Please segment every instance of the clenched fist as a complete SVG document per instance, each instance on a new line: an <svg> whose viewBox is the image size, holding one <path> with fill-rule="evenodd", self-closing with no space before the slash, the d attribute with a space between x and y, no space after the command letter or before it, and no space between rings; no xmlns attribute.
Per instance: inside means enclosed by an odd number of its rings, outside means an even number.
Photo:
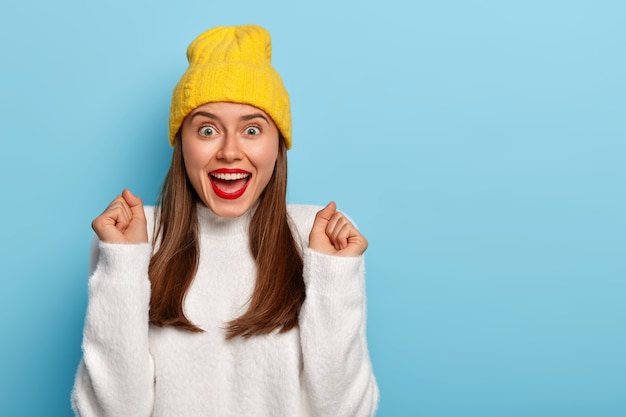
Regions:
<svg viewBox="0 0 626 417"><path fill-rule="evenodd" d="M318 212L315 218L309 238L309 248L319 252L331 255L346 256L359 256L364 253L368 246L368 242L365 238L351 222L340 212L336 210L336 203L330 202L326 207Z"/></svg>
<svg viewBox="0 0 626 417"><path fill-rule="evenodd" d="M120 196L114 199L101 215L92 221L92 227L95 232L101 241L109 243L143 243L148 242L147 225L144 210L141 199L125 189Z"/></svg>

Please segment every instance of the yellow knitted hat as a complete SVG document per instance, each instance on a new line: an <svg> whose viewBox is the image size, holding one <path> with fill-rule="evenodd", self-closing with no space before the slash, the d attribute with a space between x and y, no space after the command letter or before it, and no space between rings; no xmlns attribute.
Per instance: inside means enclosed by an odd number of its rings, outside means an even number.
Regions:
<svg viewBox="0 0 626 417"><path fill-rule="evenodd" d="M284 138L287 149L291 148L291 117L289 96L279 75L271 64L271 36L264 28L254 25L245 26L217 27L204 32L191 43L187 50L188 68L175 88L173 93L169 123L169 139L172 146L176 135L185 117L193 110L199 106L209 102L232 102L252 105L264 111L271 117Z"/></svg>

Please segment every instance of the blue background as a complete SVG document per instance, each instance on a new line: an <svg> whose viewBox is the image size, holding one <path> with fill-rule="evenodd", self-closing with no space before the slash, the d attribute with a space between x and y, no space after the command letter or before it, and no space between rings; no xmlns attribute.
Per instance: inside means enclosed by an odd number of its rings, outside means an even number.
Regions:
<svg viewBox="0 0 626 417"><path fill-rule="evenodd" d="M274 40L274 62L291 94L294 122L294 147L290 154L290 202L324 204L331 198L356 221L370 241L368 256L369 347L381 391L380 416L626 416L626 3L618 1L334 1L296 2L159 0L102 2L25 0L3 2L0 18L1 258L0 416L70 416L69 396L79 355L85 307L90 222L124 186L153 203L171 157L166 132L171 90L186 67L185 48L203 30L218 25L257 23L269 28Z"/></svg>

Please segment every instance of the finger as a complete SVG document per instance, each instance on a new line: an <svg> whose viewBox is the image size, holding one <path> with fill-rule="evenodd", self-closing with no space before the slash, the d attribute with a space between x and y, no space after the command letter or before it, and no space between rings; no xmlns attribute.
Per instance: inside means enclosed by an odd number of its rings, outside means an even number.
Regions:
<svg viewBox="0 0 626 417"><path fill-rule="evenodd" d="M312 232L319 232L324 233L327 227L328 222L332 217L336 211L336 204L331 201L322 210L318 211L315 217L314 222L312 229Z"/></svg>
<svg viewBox="0 0 626 417"><path fill-rule="evenodd" d="M119 230L123 230L128 223L129 222L131 213L129 208L120 195L113 200L101 214L92 222L92 226L99 229L109 227L114 227Z"/></svg>
<svg viewBox="0 0 626 417"><path fill-rule="evenodd" d="M323 209L318 212L316 217L318 217L327 221L329 221L336 212L336 203L332 201L331 200Z"/></svg>
<svg viewBox="0 0 626 417"><path fill-rule="evenodd" d="M118 195L107 207L103 213L103 214L109 211L119 209L117 210L122 210L126 216L130 217L132 213L131 212L129 207L122 195Z"/></svg>
<svg viewBox="0 0 626 417"><path fill-rule="evenodd" d="M341 220L339 216L333 216L329 221L325 230L326 235L333 246L338 250L340 249L337 239L337 230L339 230L338 223Z"/></svg>
<svg viewBox="0 0 626 417"><path fill-rule="evenodd" d="M362 254L368 248L368 243L366 239L352 222L344 215L340 212L337 212L329 222L327 229L327 236L339 254L347 256L357 256Z"/></svg>
<svg viewBox="0 0 626 417"><path fill-rule="evenodd" d="M349 221L345 216L343 213L337 211L333 215L329 220L327 225L326 228L327 233L329 233L333 234L335 229L339 229L339 228L343 227L344 224L349 223Z"/></svg>
<svg viewBox="0 0 626 417"><path fill-rule="evenodd" d="M330 236L336 236L339 230L347 224L350 224L349 220L346 217L342 212L336 211L328 222L326 229L326 233Z"/></svg>
<svg viewBox="0 0 626 417"><path fill-rule="evenodd" d="M354 228L350 222L342 215L335 215L331 220L327 228L327 234L333 245L338 251L346 248L349 242L349 238L352 236Z"/></svg>
<svg viewBox="0 0 626 417"><path fill-rule="evenodd" d="M123 241L123 230L127 227L128 221L121 206L108 207L100 216L93 220L92 227L100 239L100 240L108 242L118 242Z"/></svg>
<svg viewBox="0 0 626 417"><path fill-rule="evenodd" d="M122 232L126 229L132 218L132 214L131 210L128 205L125 201L122 196L118 196L109 206L102 215L109 217L109 221L114 221L114 224L117 229Z"/></svg>
<svg viewBox="0 0 626 417"><path fill-rule="evenodd" d="M128 226L124 233L126 238L133 243L148 242L147 225L143 204L140 198L132 194L129 190L125 189L122 193L122 197L131 214Z"/></svg>
<svg viewBox="0 0 626 417"><path fill-rule="evenodd" d="M132 194L129 189L124 189L121 195L129 209L132 218L140 219L145 221L145 214L141 198Z"/></svg>
<svg viewBox="0 0 626 417"><path fill-rule="evenodd" d="M353 235L353 229L352 225L348 222L342 223L342 225L336 232L336 237L335 239L340 249L339 250L345 249L349 245L349 240Z"/></svg>

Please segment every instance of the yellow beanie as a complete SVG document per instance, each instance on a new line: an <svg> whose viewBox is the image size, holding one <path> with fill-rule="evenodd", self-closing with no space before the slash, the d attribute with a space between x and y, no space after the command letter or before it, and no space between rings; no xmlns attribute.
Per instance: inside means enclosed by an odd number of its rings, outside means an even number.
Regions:
<svg viewBox="0 0 626 417"><path fill-rule="evenodd" d="M287 149L291 148L291 117L289 96L278 73L271 65L271 36L264 28L254 25L217 27L204 32L191 43L187 50L188 68L175 88L173 93L169 123L169 139L172 146L176 135L185 117L198 106L211 102L232 102L252 105L264 111L271 117L284 138Z"/></svg>

